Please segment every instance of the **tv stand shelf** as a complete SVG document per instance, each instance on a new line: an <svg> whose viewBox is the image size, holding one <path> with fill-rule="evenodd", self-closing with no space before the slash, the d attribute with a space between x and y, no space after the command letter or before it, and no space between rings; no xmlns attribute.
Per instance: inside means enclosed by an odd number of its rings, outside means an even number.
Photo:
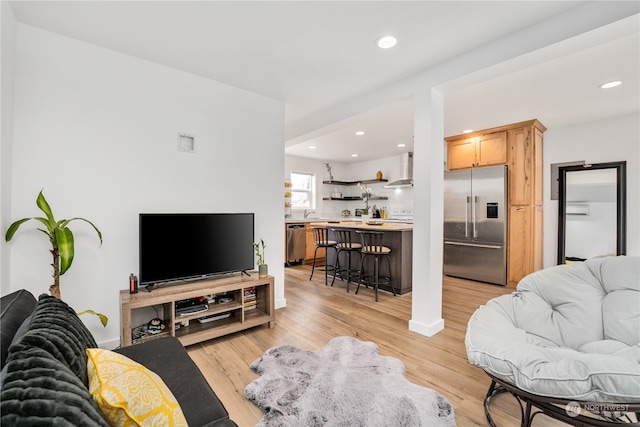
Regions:
<svg viewBox="0 0 640 427"><path fill-rule="evenodd" d="M167 334L177 337L185 347L189 345L261 325L266 324L271 328L275 326L274 293L274 277L259 278L255 271L250 277L240 275L204 280L186 284L176 284L154 289L148 293L143 287L138 293L130 294L128 290L120 290L121 338L121 346L133 345L132 332L132 312L137 309L155 306L162 306ZM209 304L207 311L182 315L176 315L175 306L177 301L205 296L224 294L233 300L229 302ZM229 312L229 317L203 323L198 322L200 318ZM150 335L136 342L157 338L157 335ZM244 305L254 305L254 308L247 310Z"/></svg>

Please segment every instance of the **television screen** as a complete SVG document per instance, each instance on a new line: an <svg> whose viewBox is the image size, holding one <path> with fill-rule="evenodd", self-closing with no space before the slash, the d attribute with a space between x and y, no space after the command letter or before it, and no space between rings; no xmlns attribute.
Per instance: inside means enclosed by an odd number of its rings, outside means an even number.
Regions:
<svg viewBox="0 0 640 427"><path fill-rule="evenodd" d="M211 275L254 269L254 213L203 213L199 214L161 213L146 213L139 215L139 282L142 287L165 282L202 278Z"/></svg>

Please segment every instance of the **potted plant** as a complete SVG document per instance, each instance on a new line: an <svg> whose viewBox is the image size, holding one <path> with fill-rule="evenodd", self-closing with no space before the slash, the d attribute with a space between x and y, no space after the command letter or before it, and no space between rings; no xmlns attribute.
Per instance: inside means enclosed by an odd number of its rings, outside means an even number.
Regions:
<svg viewBox="0 0 640 427"><path fill-rule="evenodd" d="M45 217L38 217L26 218L13 222L7 230L5 238L7 242L11 240L15 233L22 224L33 219L38 221L46 227L38 229L47 235L52 246L51 252L53 260L52 264L54 283L50 286L49 290L52 296L61 299L60 284L60 276L67 272L72 264L74 256L74 239L72 231L67 227L73 220L80 220L90 224L97 233L100 241L100 246L102 243L102 236L100 231L93 223L86 219L77 217L69 219L64 219L56 221L49 205L44 196L41 190L37 198L36 203L40 210L44 213ZM85 312L98 315L103 325L107 324L107 319L104 315L87 310L79 314L85 313Z"/></svg>
<svg viewBox="0 0 640 427"><path fill-rule="evenodd" d="M366 206L361 210L361 220L364 222L368 222L370 218L369 213L369 198L371 197L372 189L368 188L366 184L360 182L356 185L362 190L362 198Z"/></svg>
<svg viewBox="0 0 640 427"><path fill-rule="evenodd" d="M264 252L266 245L262 238L259 242L253 242L253 246L256 252L258 259L257 265L258 263L259 278L266 278L268 275L268 266L264 260Z"/></svg>
<svg viewBox="0 0 640 427"><path fill-rule="evenodd" d="M329 173L329 181L333 181L332 168L331 164L328 162L324 163L324 164L326 168L328 173Z"/></svg>

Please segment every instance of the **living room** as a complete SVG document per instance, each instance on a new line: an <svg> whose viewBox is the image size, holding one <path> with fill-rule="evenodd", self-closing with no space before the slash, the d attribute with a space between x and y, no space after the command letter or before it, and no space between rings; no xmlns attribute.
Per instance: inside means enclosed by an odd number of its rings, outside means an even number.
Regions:
<svg viewBox="0 0 640 427"><path fill-rule="evenodd" d="M42 188L54 211L63 217L79 216L90 219L103 233L103 244L99 247L92 230L81 225L74 229L77 255L72 269L63 277L62 298L78 310L92 309L110 317L106 329L93 317L85 320L100 346L113 349L120 342L118 291L127 288L127 277L138 270L138 214L144 212L255 212L255 236L267 242L266 258L275 281L275 308L286 308L282 223L282 175L285 168L285 103L274 99L191 74L20 22L7 2L2 2L2 79L1 212L3 233L14 219L37 215L36 196ZM548 130L545 135L544 160L546 172L552 163L584 159L590 162L627 161L628 254L640 255L639 223L640 199L638 112ZM416 124L416 145L414 201L415 228L426 238L416 241L415 256L426 261L414 269L415 277L428 278L430 283L441 283L440 254L429 246L429 241L441 241L441 221L431 213L441 195L431 188L427 171L436 166L442 167L443 144L426 144L435 135L444 136L443 123L433 123L433 130L428 122ZM2 295L24 287L36 295L47 292L50 284L50 256L46 239L34 228L25 229L9 244L1 244ZM428 332L442 327L442 305L436 297L442 291L426 286L413 293L414 305L430 309L414 310L414 322ZM556 203L545 196L545 222L544 265L555 265ZM427 72L419 83L408 84L420 111L429 112L432 97L416 88L425 82L442 83ZM592 11L595 16L592 26L568 35L556 35L544 43L551 45L606 24L614 26L619 19ZM195 135L195 153L177 151L176 138L180 132ZM476 71L478 65L447 63L460 75ZM504 60L500 46L492 46L494 57L486 61L494 64ZM530 49L521 45L507 56L514 59ZM637 21L637 12L630 14L624 6L621 13ZM394 97L408 92L398 83ZM389 96L380 91L372 95L379 100ZM545 171L545 193L550 178ZM327 122L328 114L317 121Z"/></svg>

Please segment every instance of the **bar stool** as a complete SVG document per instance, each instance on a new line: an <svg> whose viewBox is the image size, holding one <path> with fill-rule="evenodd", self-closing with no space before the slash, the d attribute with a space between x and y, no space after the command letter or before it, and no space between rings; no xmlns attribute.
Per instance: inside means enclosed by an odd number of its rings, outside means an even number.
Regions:
<svg viewBox="0 0 640 427"><path fill-rule="evenodd" d="M327 265L328 254L327 252L330 247L336 250L336 246L337 242L334 240L329 240L328 233L328 229L324 227L312 227L312 229L315 247L313 259L312 270L309 280L312 280L313 275L316 268L316 257L318 249L323 248L325 249L325 262L323 266L318 266L318 268L323 267L325 272L325 285L329 284L328 283L328 270L335 271L335 265Z"/></svg>
<svg viewBox="0 0 640 427"><path fill-rule="evenodd" d="M334 275L331 286L334 284L336 276L339 276L341 280L347 279L347 292L349 292L349 285L353 277L359 279L361 269L352 269L351 254L356 253L360 259L361 258L360 251L362 247L360 243L352 241L351 229L338 228L330 229L335 235L337 243L336 246L336 260L334 270ZM345 252L347 256L347 263L346 268L341 268L339 259L341 253Z"/></svg>
<svg viewBox="0 0 640 427"><path fill-rule="evenodd" d="M375 291L375 301L378 302L378 290L379 284L390 285L394 296L397 296L390 276L391 274L390 255L391 249L382 245L382 241L384 233L377 231L373 231L355 230L361 236L362 242L361 254L362 254L361 268L359 276L360 279L355 293L357 294L361 283L365 284L365 286L372 285ZM387 260L389 276L379 276L379 259L384 256ZM373 274L365 274L364 270L365 262L368 257L373 257L374 261L374 265Z"/></svg>

